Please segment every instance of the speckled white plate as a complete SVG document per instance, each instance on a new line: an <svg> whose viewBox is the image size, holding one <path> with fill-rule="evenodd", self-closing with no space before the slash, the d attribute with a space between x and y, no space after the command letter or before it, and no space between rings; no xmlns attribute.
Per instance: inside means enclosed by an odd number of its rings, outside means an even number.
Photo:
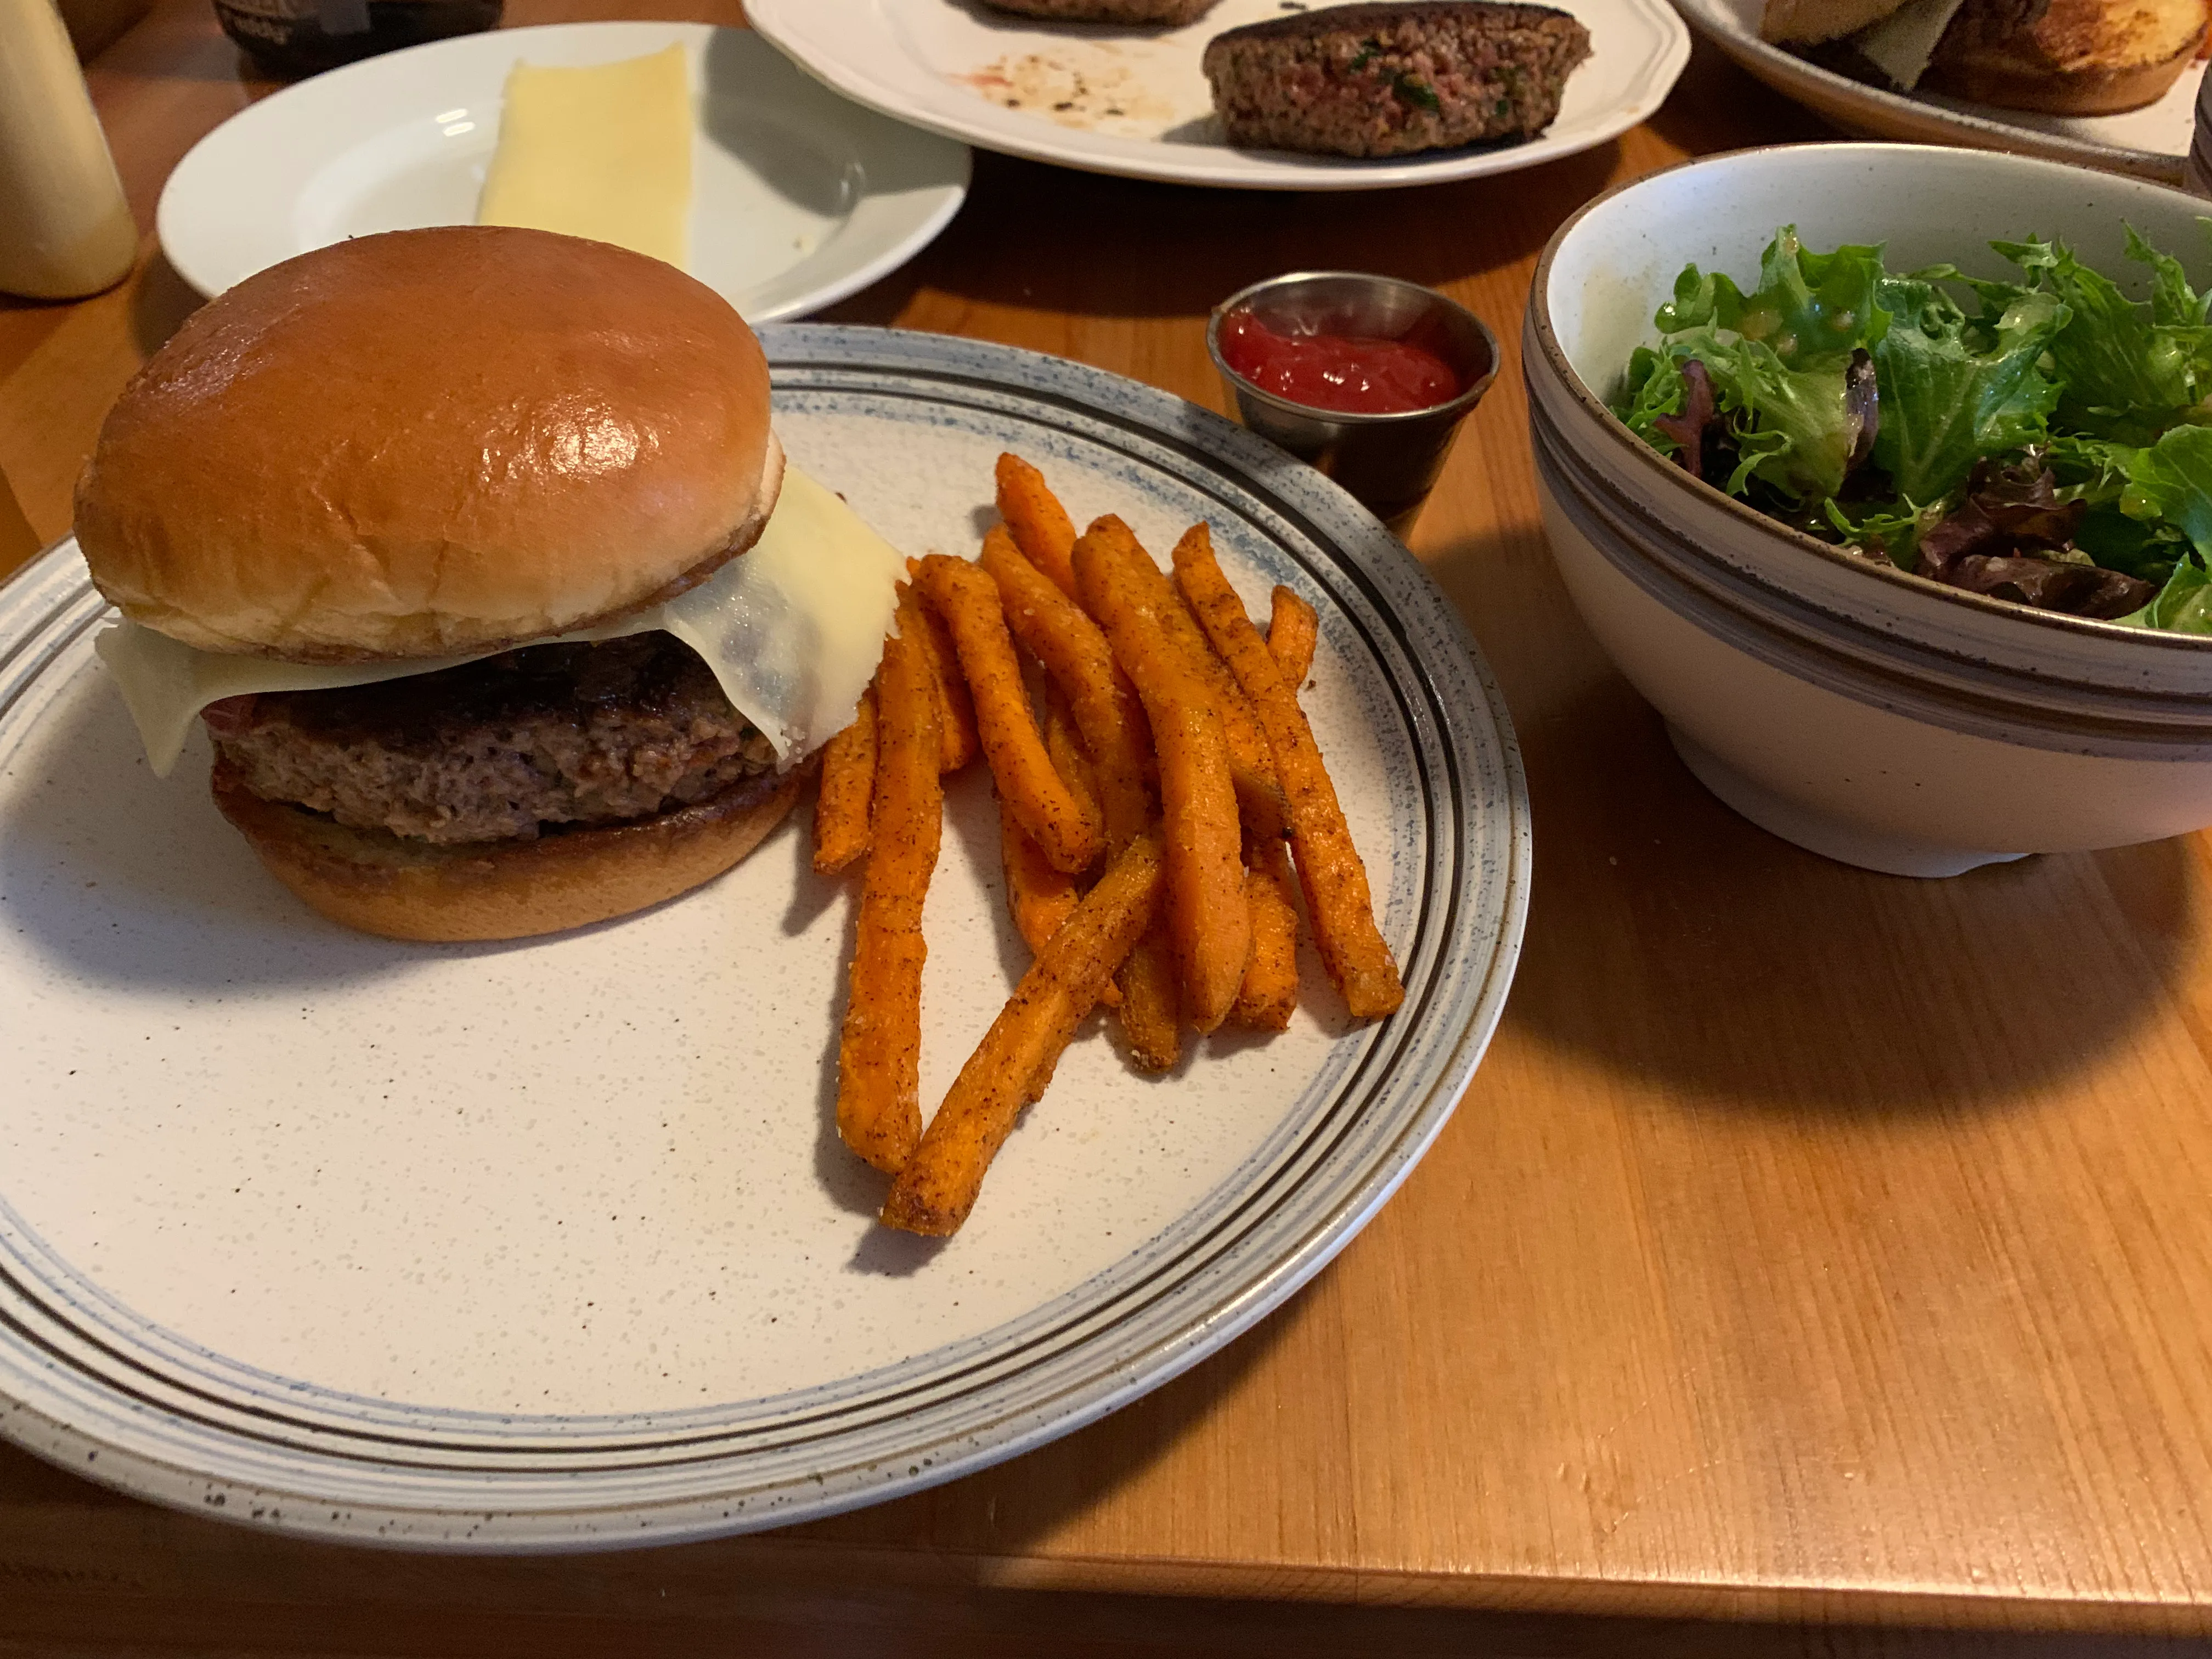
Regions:
<svg viewBox="0 0 2212 1659"><path fill-rule="evenodd" d="M2203 71L2191 65L2160 100L2142 109L2101 117L2061 116L2006 110L1930 92L1900 93L1859 82L1759 39L1758 27L1765 0L1674 0L1691 27L1758 78L1850 132L1877 138L1952 145L2043 157L2172 184L2180 184L2194 127L2194 103Z"/></svg>
<svg viewBox="0 0 2212 1659"><path fill-rule="evenodd" d="M876 1228L882 1182L836 1144L830 1108L851 895L809 871L803 812L729 877L655 911L547 942L416 946L352 935L308 914L270 879L207 799L204 750L156 781L89 646L106 612L67 543L0 592L0 1426L22 1446L131 1492L274 1528L431 1549L569 1549L696 1537L790 1522L888 1498L1016 1454L1123 1404L1235 1338L1316 1271L1382 1204L1444 1123L1494 1028L1516 955L1528 886L1525 787L1504 708L1452 610L1405 551L1333 483L1212 414L1116 377L1030 353L920 334L793 326L764 331L788 450L902 547L970 551L989 513L991 460L1010 447L1042 464L1079 517L1119 511L1157 550L1203 515L1249 605L1288 581L1322 619L1310 707L1407 976L1406 1007L1383 1024L1351 1028L1308 956L1304 1006L1286 1034L1212 1041L1166 1081L1135 1076L1095 1024L1006 1146L967 1229L941 1247ZM927 922L924 1095L939 1097L1026 960L1004 918L988 783L957 778Z"/></svg>
<svg viewBox="0 0 2212 1659"><path fill-rule="evenodd" d="M157 208L157 231L166 256L188 282L210 296L279 261L349 237L396 229L474 222L487 166L495 148L506 76L514 64L585 65L632 58L680 43L686 48L696 98L690 270L754 322L807 315L902 265L943 229L965 198L970 161L963 146L902 126L827 93L746 30L673 22L587 22L499 30L428 43L318 75L246 107L202 138L169 175Z"/></svg>
<svg viewBox="0 0 2212 1659"><path fill-rule="evenodd" d="M1615 137L1657 110L1688 59L1688 33L1664 0L1556 0L1590 30L1594 54L1570 77L1559 117L1542 135L1525 142L1481 144L1398 158L1365 160L1230 148L1224 140L1200 63L1206 42L1227 29L1304 9L1298 0L1220 0L1196 22L1173 29L1047 23L994 10L980 0L748 0L748 18L760 33L837 93L900 119L990 149L1084 170L1196 185L1280 190L1358 190L1432 183L1510 172L1578 152Z"/></svg>

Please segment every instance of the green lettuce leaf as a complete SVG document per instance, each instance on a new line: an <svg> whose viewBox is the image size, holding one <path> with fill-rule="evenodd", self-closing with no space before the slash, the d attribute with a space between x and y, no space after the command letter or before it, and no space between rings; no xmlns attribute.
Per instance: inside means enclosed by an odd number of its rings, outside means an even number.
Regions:
<svg viewBox="0 0 2212 1659"><path fill-rule="evenodd" d="M2165 581L2188 552L2188 544L2179 530L2161 521L2132 519L2115 504L2092 505L2075 527L2072 539L2075 546L2097 565L2156 583Z"/></svg>
<svg viewBox="0 0 2212 1659"><path fill-rule="evenodd" d="M2073 434L2056 433L2042 447L2045 461L2053 472L2059 501L2082 500L2094 505L2118 504L2142 453L2137 447Z"/></svg>
<svg viewBox="0 0 2212 1659"><path fill-rule="evenodd" d="M1661 307L1654 321L1662 332L1671 336L1688 331L1721 330L1765 346L1784 368L1796 370L1832 357L1841 359L1880 338L1890 322L1875 298L1884 276L1880 247L1846 245L1823 255L1805 251L1793 227L1784 227L1762 254L1759 283L1747 295L1724 273L1705 274L1691 264L1676 279L1674 301Z"/></svg>
<svg viewBox="0 0 2212 1659"><path fill-rule="evenodd" d="M1682 411L1688 396L1680 366L1693 357L1705 364L1717 405L1736 447L1737 462L1724 488L1742 495L1754 477L1794 500L1820 500L1840 488L1853 438L1845 405L1843 368L1838 363L1806 370L1790 370L1768 347L1708 328L1676 336L1657 349L1638 347L1612 408L1641 439L1664 454L1674 455L1681 445L1656 422Z"/></svg>
<svg viewBox="0 0 2212 1659"><path fill-rule="evenodd" d="M2152 316L2154 326L2185 328L2202 327L2207 321L2207 304L2212 295L2199 296L2191 286L2179 260L2154 248L2130 225L2124 225L2126 258L2148 267L2153 274Z"/></svg>
<svg viewBox="0 0 2212 1659"><path fill-rule="evenodd" d="M1611 404L1612 412L1650 447L1670 456L1681 447L1677 439L1655 424L1660 418L1681 414L1688 394L1680 369L1681 359L1641 345L1634 350L1620 392Z"/></svg>
<svg viewBox="0 0 2212 1659"><path fill-rule="evenodd" d="M2154 300L2149 304L2130 301L2112 280L2081 264L2064 244L2036 240L1992 243L1996 251L2021 268L2029 289L2061 300L2070 314L2050 344L2054 375L2062 388L2058 413L2065 426L2091 434L2143 444L2185 416L2200 398L2199 364L2212 356L2212 336L2203 325L2201 305L2175 265L2170 271L2157 263L2160 257L2130 231L2130 256L2153 266ZM1987 305L1997 285L1976 284Z"/></svg>
<svg viewBox="0 0 2212 1659"><path fill-rule="evenodd" d="M2122 625L2196 634L2212 634L2212 576L2194 556L2185 556L2178 564L2155 598L2145 608L2115 619Z"/></svg>
<svg viewBox="0 0 2212 1659"><path fill-rule="evenodd" d="M2130 471L2130 481L2120 503L2123 511L2138 520L2161 520L2177 528L2188 538L2200 559L2212 556L2212 428L2190 426L2171 429L2154 445L2138 453Z"/></svg>
<svg viewBox="0 0 2212 1659"><path fill-rule="evenodd" d="M2172 428L2151 447L2135 452L2129 465L2129 483L2119 502L2120 512L2146 527L2146 540L2154 547L2162 535L2185 537L2193 554L2168 541L2165 556L2174 561L2159 594L2143 609L2119 620L2131 625L2195 633L2212 633L2212 576L2207 576L2206 557L2212 550L2212 428L2185 425ZM2077 543L2096 557L2098 551L2077 537ZM2115 559L2099 558L2099 562L2126 568ZM2150 580L2149 568L2131 572Z"/></svg>
<svg viewBox="0 0 2212 1659"><path fill-rule="evenodd" d="M1754 477L1793 501L1821 501L1841 489L1855 435L1846 404L1844 359L1832 359L1805 368L1791 368L1765 343L1703 329L1669 341L1665 349L1678 361L1693 356L1703 361L1714 386L1716 402L1735 437L1740 459L1726 486L1731 494L1744 494Z"/></svg>
<svg viewBox="0 0 2212 1659"><path fill-rule="evenodd" d="M1908 500L1844 504L1831 497L1822 504L1824 515L1844 545L1878 549L1895 564L1909 572L1917 568L1917 542L1922 534L1941 520L1948 508L1942 502L1922 508Z"/></svg>
<svg viewBox="0 0 2212 1659"><path fill-rule="evenodd" d="M1739 459L1726 488L1743 495L1755 480L1792 501L1818 502L1840 489L1854 438L1843 379L1852 351L1881 338L1890 320L1875 301L1883 274L1878 248L1847 246L1825 254L1807 252L1791 228L1784 227L1763 252L1759 283L1747 295L1729 276L1688 267L1677 277L1673 301L1659 308L1654 322L1666 337L1656 354L1639 348L1615 410L1653 446L1672 454L1679 447L1652 423L1684 406L1679 365L1692 357L1704 362Z"/></svg>
<svg viewBox="0 0 2212 1659"><path fill-rule="evenodd" d="M2047 294L2023 293L1990 323L1970 319L1949 297L1929 282L1904 277L1883 282L1879 301L1894 320L1872 349L1881 396L1874 459L1887 472L1898 493L1912 501L1934 501L1963 485L1977 461L2041 441L2061 393L2039 365L2069 317L2068 307Z"/></svg>

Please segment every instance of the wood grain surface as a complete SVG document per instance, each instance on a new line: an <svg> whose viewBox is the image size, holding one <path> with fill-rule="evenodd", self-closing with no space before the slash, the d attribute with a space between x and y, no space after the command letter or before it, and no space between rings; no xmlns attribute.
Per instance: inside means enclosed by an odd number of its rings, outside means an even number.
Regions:
<svg viewBox="0 0 2212 1659"><path fill-rule="evenodd" d="M349 1553L163 1513L0 1451L0 1654L747 1650L860 1653L1666 1652L2103 1652L2118 1635L2195 1637L2212 1630L2212 975L2203 837L1913 883L1832 865L1753 830L1700 790L1571 613L1539 531L1517 362L1518 321L1535 254L1560 218L1597 190L1696 153L1826 136L1812 118L1702 53L1662 114L1613 145L1508 178L1358 197L1216 193L1096 178L979 155L972 199L937 246L831 317L970 335L1069 356L1223 408L1201 337L1206 308L1243 283L1291 267L1364 266L1442 287L1489 319L1512 360L1470 423L1410 544L1467 617L1503 684L1525 746L1536 823L1535 898L1504 1025L1452 1123L1396 1200L1310 1289L1230 1352L1097 1426L1015 1462L910 1500L780 1534L608 1559L470 1563ZM193 303L149 244L131 281L92 301L0 310L0 569L67 529L71 483L117 389ZM143 224L168 170L196 137L257 94L201 0L166 0L93 65L93 87ZM644 12L738 21L735 4L510 0L511 23Z"/></svg>

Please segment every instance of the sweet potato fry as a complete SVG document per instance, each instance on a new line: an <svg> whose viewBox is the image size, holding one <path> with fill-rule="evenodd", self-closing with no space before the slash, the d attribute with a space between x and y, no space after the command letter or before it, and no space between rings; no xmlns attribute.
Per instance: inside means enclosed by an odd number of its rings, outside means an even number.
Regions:
<svg viewBox="0 0 2212 1659"><path fill-rule="evenodd" d="M1006 620L1014 635L1061 689L1091 758L1111 857L1150 824L1153 806L1146 777L1151 738L1140 701L1116 663L1106 636L1090 617L1024 557L1004 526L994 526L985 538L980 562L999 586Z"/></svg>
<svg viewBox="0 0 2212 1659"><path fill-rule="evenodd" d="M817 875L836 874L867 853L871 843L871 810L877 758L876 690L872 683L860 696L854 720L824 745L813 824L812 865Z"/></svg>
<svg viewBox="0 0 2212 1659"><path fill-rule="evenodd" d="M1231 765L1232 784L1248 837L1279 840L1289 817L1287 797L1270 770L1264 774L1252 771L1233 757Z"/></svg>
<svg viewBox="0 0 2212 1659"><path fill-rule="evenodd" d="M948 1091L916 1150L891 1187L880 1218L885 1224L924 1235L945 1236L956 1231L972 1211L989 1164L1028 1103L1040 1097L1061 1053L1117 967L1152 923L1164 884L1164 862L1158 844L1149 837L1138 837L1125 848L1040 954Z"/></svg>
<svg viewBox="0 0 2212 1659"><path fill-rule="evenodd" d="M927 951L921 925L925 898L939 852L943 800L938 756L939 705L920 641L922 629L918 604L902 589L898 613L900 632L887 642L878 680L878 746L872 845L865 871L839 1054L837 1123L843 1143L870 1164L892 1174L903 1166L920 1138L919 1077L921 979Z"/></svg>
<svg viewBox="0 0 2212 1659"><path fill-rule="evenodd" d="M1317 618L1313 608L1286 586L1278 585L1272 592L1270 623L1266 642L1294 690L1303 686L1310 676L1317 642Z"/></svg>
<svg viewBox="0 0 2212 1659"><path fill-rule="evenodd" d="M1089 811L1104 817L1098 803L1096 769L1075 723L1065 694L1056 682L1047 677L1043 684L1044 711L1042 722L1048 751L1055 769L1067 786ZM1100 1000L1109 1006L1119 1010L1124 999L1117 984L1109 983ZM1079 889L1071 882L1070 906Z"/></svg>
<svg viewBox="0 0 2212 1659"><path fill-rule="evenodd" d="M1297 920L1294 896L1295 882L1285 843L1289 807L1281 790L1273 781L1252 778L1239 771L1236 780L1243 824L1244 890L1253 932L1252 952L1231 1015L1231 1022L1247 1028L1285 1030L1297 1005L1298 986L1296 950Z"/></svg>
<svg viewBox="0 0 2212 1659"><path fill-rule="evenodd" d="M940 704L939 760L942 773L960 771L975 759L981 750L970 693L957 668L954 645L944 622L923 594L916 610L921 622L919 638ZM909 577L917 577L921 561L911 557L906 562Z"/></svg>
<svg viewBox="0 0 2212 1659"><path fill-rule="evenodd" d="M1155 917L1152 926L1133 949L1118 977L1120 1024L1133 1061L1141 1070L1156 1073L1173 1070L1182 1054L1181 1010L1174 954L1164 915Z"/></svg>
<svg viewBox="0 0 2212 1659"><path fill-rule="evenodd" d="M1250 697L1267 732L1289 806L1292 847L1317 948L1353 1016L1364 1018L1388 1013L1401 1006L1404 994L1398 969L1376 925L1369 883L1293 683L1287 680L1220 570L1207 538L1188 538L1176 549L1176 578L1216 647Z"/></svg>
<svg viewBox="0 0 2212 1659"><path fill-rule="evenodd" d="M1033 953L1042 951L1075 907L1079 896L1074 877L1054 868L1016 817L1003 795L999 799L1002 858L1010 910L1017 927Z"/></svg>
<svg viewBox="0 0 2212 1659"><path fill-rule="evenodd" d="M1103 809L1099 805L1096 769L1076 725L1066 696L1058 683L1047 677L1043 683L1043 710L1042 726L1047 750L1055 770L1090 815L1103 822Z"/></svg>
<svg viewBox="0 0 2212 1659"><path fill-rule="evenodd" d="M1249 700L1212 646L1187 601L1175 584L1146 559L1153 576L1147 585L1165 629L1203 681L1222 719L1234 762L1242 772L1273 784L1274 769L1271 750ZM1211 537L1207 526L1201 521L1185 532L1184 539Z"/></svg>
<svg viewBox="0 0 2212 1659"><path fill-rule="evenodd" d="M1152 824L1156 810L1147 775L1152 769L1150 733L1143 708L1097 623L1023 556L1006 526L999 525L986 534L980 562L998 585L1008 626L1067 698L1069 709L1089 751L1111 858ZM1158 924L1134 949L1118 981L1119 1018L1133 1060L1142 1069L1170 1070L1180 1055L1180 1026L1173 967L1162 926Z"/></svg>
<svg viewBox="0 0 2212 1659"><path fill-rule="evenodd" d="M994 580L975 565L943 554L932 554L922 562L918 584L951 632L960 669L974 700L979 737L1003 801L1054 868L1070 874L1081 873L1104 852L1104 829L1094 807L1074 794L1054 769L1032 712Z"/></svg>
<svg viewBox="0 0 2212 1659"><path fill-rule="evenodd" d="M1073 558L1080 598L1111 641L1114 655L1137 689L1158 750L1164 830L1170 938L1174 947L1183 1018L1202 1034L1218 1029L1235 1000L1250 950L1250 927L1244 902L1238 819L1227 738L1203 680L1161 620L1160 572L1121 520L1110 515L1097 520L1077 542Z"/></svg>
<svg viewBox="0 0 2212 1659"><path fill-rule="evenodd" d="M1018 456L1002 453L995 466L995 505L1023 556L1071 598L1075 592L1070 558L1076 535L1072 520L1036 468Z"/></svg>
<svg viewBox="0 0 2212 1659"><path fill-rule="evenodd" d="M1230 1018L1240 1026L1277 1030L1286 1029L1296 1006L1298 988L1296 950L1297 920L1291 893L1295 878L1281 841L1254 842L1248 838L1245 895L1252 927L1252 951Z"/></svg>

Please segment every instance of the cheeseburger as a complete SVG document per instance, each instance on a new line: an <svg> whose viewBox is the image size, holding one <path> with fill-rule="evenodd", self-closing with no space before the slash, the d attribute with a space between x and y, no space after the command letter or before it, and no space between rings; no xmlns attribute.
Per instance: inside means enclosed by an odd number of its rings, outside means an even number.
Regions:
<svg viewBox="0 0 2212 1659"><path fill-rule="evenodd" d="M326 916L368 932L413 939L495 939L569 929L651 906L716 876L750 853L790 809L807 755L850 718L890 627L901 559L831 493L787 466L769 421L769 374L759 342L724 299L669 264L613 246L529 229L462 227L361 237L271 267L210 301L149 362L110 413L76 493L76 533L94 582L123 617L100 641L159 770L173 763L196 718L212 738L215 801L280 881Z"/></svg>

